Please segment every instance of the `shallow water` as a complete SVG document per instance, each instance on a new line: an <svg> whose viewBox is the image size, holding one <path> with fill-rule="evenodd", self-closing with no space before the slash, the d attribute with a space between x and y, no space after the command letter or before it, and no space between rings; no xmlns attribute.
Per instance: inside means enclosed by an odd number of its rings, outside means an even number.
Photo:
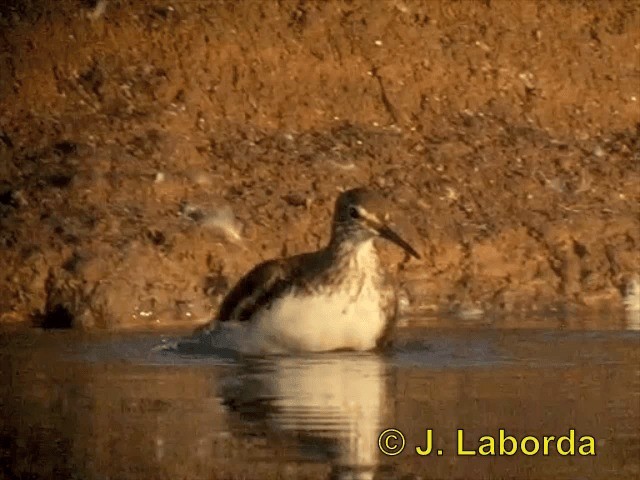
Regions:
<svg viewBox="0 0 640 480"><path fill-rule="evenodd" d="M517 328L489 321L418 320L409 321L400 331L397 346L388 355L340 354L240 359L228 354L184 355L152 350L158 343L177 336L145 333L91 334L29 330L0 331L0 408L3 420L0 429L0 478L111 479L429 478L483 478L628 479L640 476L640 332L627 329L623 321L543 320L519 323ZM539 438L540 451L533 455L460 456L459 443L465 451L477 450L483 434L495 437L499 454L499 428L520 440L527 435ZM393 427L404 434L406 448L396 456L383 455L378 444L381 431ZM543 455L544 435L567 435L575 429L575 455L561 455L551 440L548 455ZM427 429L432 429L433 454L418 456L416 446L426 447ZM401 438L397 435L379 442L393 454ZM584 436L593 437L595 455L579 455L578 446L589 449ZM530 439L525 446L532 450L535 441ZM464 430L461 443L458 439L458 429Z"/></svg>

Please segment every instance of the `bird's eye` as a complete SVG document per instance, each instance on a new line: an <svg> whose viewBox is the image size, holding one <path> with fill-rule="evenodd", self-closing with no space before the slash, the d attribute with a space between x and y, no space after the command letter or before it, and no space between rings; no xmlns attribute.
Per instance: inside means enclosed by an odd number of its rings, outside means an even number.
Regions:
<svg viewBox="0 0 640 480"><path fill-rule="evenodd" d="M360 215L358 211L355 207L350 207L349 210L349 214L352 219L357 219L361 216Z"/></svg>

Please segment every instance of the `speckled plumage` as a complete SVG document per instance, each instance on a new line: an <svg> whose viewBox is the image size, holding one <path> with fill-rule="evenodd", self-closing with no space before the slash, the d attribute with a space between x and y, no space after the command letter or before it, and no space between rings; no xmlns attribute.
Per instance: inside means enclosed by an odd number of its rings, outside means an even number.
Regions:
<svg viewBox="0 0 640 480"><path fill-rule="evenodd" d="M382 197L365 189L355 189L342 193L336 201L330 243L323 249L286 258L270 260L257 265L236 284L223 301L217 317L205 330L211 335L228 325L241 326L238 349L265 353L271 351L321 351L345 349L368 350L385 347L389 344L397 316L397 298L394 284L382 267L373 239L377 236L383 236L395 242L417 257L417 253L386 226L389 216Z"/></svg>

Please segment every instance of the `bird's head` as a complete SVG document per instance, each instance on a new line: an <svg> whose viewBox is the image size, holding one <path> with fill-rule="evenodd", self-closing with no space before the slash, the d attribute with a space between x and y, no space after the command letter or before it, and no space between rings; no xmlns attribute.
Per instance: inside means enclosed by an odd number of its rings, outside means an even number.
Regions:
<svg viewBox="0 0 640 480"><path fill-rule="evenodd" d="M349 238L356 242L360 242L376 237L380 237L390 241L399 246L415 258L420 259L420 256L415 249L399 236L390 226L391 213L389 201L376 192L363 188L355 188L341 193L336 202L333 223L333 236L341 238Z"/></svg>

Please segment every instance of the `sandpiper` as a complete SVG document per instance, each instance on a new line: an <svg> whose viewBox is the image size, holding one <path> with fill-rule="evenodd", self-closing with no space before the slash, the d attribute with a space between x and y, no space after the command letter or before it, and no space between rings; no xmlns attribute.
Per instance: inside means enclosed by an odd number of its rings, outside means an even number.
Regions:
<svg viewBox="0 0 640 480"><path fill-rule="evenodd" d="M357 188L340 193L335 204L330 242L323 248L314 252L300 254L286 258L269 260L259 264L242 277L224 299L215 319L199 332L218 345L220 341L233 343L232 348L250 354L301 352L321 352L343 350L365 351L383 348L390 344L391 335L398 316L396 286L382 267L374 241L375 238L384 238L403 248L407 253L419 259L420 255L389 226L388 204L381 195L364 188Z"/></svg>

